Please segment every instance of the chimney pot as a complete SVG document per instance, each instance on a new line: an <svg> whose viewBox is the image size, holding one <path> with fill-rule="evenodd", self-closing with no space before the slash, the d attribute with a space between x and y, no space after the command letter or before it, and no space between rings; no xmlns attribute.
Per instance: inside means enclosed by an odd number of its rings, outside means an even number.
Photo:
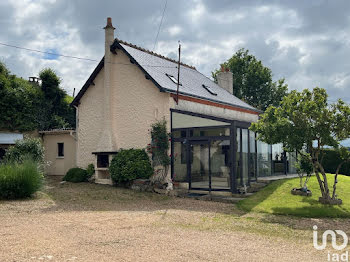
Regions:
<svg viewBox="0 0 350 262"><path fill-rule="evenodd" d="M112 18L111 17L107 17L107 23L105 27L103 28L105 29L110 28L115 29L112 24Z"/></svg>

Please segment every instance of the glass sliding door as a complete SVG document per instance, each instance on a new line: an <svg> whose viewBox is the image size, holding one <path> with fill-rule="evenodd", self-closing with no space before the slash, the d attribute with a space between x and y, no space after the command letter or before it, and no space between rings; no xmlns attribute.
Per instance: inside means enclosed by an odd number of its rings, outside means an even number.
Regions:
<svg viewBox="0 0 350 262"><path fill-rule="evenodd" d="M206 189L210 188L210 172L209 145L209 141L191 141L190 144L189 170L190 174L190 189Z"/></svg>
<svg viewBox="0 0 350 262"><path fill-rule="evenodd" d="M211 189L225 189L230 190L230 140L213 140L210 144L210 159Z"/></svg>

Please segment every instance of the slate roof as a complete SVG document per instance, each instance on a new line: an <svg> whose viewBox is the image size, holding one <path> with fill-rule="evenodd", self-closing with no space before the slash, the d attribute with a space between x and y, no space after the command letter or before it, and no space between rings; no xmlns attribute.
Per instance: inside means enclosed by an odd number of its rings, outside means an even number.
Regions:
<svg viewBox="0 0 350 262"><path fill-rule="evenodd" d="M111 47L111 52L122 50L128 55L131 61L138 65L148 78L150 78L161 91L172 93L176 93L177 85L167 76L172 74L177 80L177 61L160 55L118 39L116 39ZM219 86L214 82L191 66L181 63L180 68L180 81L181 85L179 89L179 93L188 96L202 99L222 104L229 105L250 110L257 112L262 112L239 99L224 89ZM91 85L87 82L72 103L72 104L76 104L85 91L83 90L86 85ZM94 78L97 73L95 68L95 70L89 79ZM204 85L210 88L203 88L203 85ZM208 89L213 92L209 92ZM101 68L101 63L99 65Z"/></svg>

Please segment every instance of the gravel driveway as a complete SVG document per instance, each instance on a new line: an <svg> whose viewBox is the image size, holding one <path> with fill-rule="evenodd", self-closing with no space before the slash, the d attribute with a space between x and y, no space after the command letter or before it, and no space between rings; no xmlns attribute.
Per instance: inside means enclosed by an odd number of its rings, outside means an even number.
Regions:
<svg viewBox="0 0 350 262"><path fill-rule="evenodd" d="M327 255L312 248L312 236L311 225L316 222L320 225L332 223L344 223L341 221L330 221L322 220L314 221L254 214L245 214L237 210L232 204L228 204L176 198L170 198L156 194L136 193L129 190L93 184L70 184L60 185L55 181L50 181L43 191L33 199L20 201L0 201L0 261L201 261L327 261Z"/></svg>

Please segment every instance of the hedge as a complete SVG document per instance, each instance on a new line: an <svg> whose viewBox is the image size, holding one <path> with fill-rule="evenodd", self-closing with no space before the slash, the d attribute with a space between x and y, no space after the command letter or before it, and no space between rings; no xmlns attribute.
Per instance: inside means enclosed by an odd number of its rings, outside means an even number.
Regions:
<svg viewBox="0 0 350 262"><path fill-rule="evenodd" d="M321 153L322 164L324 168L327 173L335 173L338 166L342 161L338 152L332 149L324 149L322 155ZM349 162L343 164L339 172L341 174L345 175L350 176L350 164Z"/></svg>
<svg viewBox="0 0 350 262"><path fill-rule="evenodd" d="M88 172L84 169L76 167L77 168L73 168L69 169L65 176L64 175L63 181L66 181L75 183L84 182L88 181Z"/></svg>
<svg viewBox="0 0 350 262"><path fill-rule="evenodd" d="M149 158L145 150L141 149L129 149L125 150L123 149L118 152L116 156L114 156L111 162L109 169L112 180L118 185L126 185L132 181L136 179L146 179L150 177L153 173L153 169Z"/></svg>

